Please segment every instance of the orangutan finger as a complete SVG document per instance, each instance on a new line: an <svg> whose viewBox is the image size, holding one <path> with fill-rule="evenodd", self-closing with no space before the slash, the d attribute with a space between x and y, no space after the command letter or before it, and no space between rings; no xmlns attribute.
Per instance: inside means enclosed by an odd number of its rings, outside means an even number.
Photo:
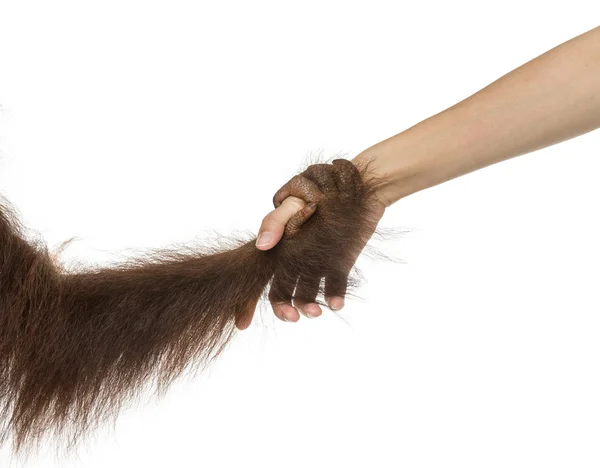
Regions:
<svg viewBox="0 0 600 468"><path fill-rule="evenodd" d="M317 185L312 181L300 174L295 176L277 191L273 198L273 203L276 208L280 206L286 198L293 196L301 199L306 203L318 202L323 197L323 193L319 189Z"/></svg>
<svg viewBox="0 0 600 468"><path fill-rule="evenodd" d="M316 164L309 167L301 174L314 183L323 194L326 194L339 191L338 190L333 171L333 167L329 164Z"/></svg>
<svg viewBox="0 0 600 468"><path fill-rule="evenodd" d="M293 216L288 222L285 227L285 235L290 238L297 234L300 228L315 212L317 208L317 204L313 202L307 205Z"/></svg>
<svg viewBox="0 0 600 468"><path fill-rule="evenodd" d="M343 308L346 294L349 274L349 270L339 270L328 275L325 279L325 284L324 293L326 301L332 310L338 310Z"/></svg>
<svg viewBox="0 0 600 468"><path fill-rule="evenodd" d="M296 308L292 306L292 296L295 285L288 280L284 280L279 276L275 275L271 284L268 297L276 317L284 321L295 322L299 320L299 314Z"/></svg>
<svg viewBox="0 0 600 468"><path fill-rule="evenodd" d="M315 278L301 277L298 281L294 295L294 304L302 314L309 318L313 318L322 315L322 308L316 303L316 298L319 292L320 282L320 278Z"/></svg>
<svg viewBox="0 0 600 468"><path fill-rule="evenodd" d="M351 199L355 197L356 191L363 183L357 168L350 161L343 159L337 159L331 162L335 169L334 172L338 188L342 197L347 199Z"/></svg>

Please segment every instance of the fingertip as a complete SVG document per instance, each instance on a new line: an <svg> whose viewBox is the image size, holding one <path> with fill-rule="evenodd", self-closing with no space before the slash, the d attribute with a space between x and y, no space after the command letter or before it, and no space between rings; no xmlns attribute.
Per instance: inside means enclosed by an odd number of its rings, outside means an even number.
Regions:
<svg viewBox="0 0 600 468"><path fill-rule="evenodd" d="M281 304L281 309L283 317L289 322L297 322L300 318L300 316L296 308L288 304Z"/></svg>
<svg viewBox="0 0 600 468"><path fill-rule="evenodd" d="M342 309L344 307L345 303L344 297L338 296L334 296L330 298L327 298L326 300L329 306L333 311L337 311Z"/></svg>
<svg viewBox="0 0 600 468"><path fill-rule="evenodd" d="M283 321L288 322L297 322L300 317L297 309L289 304L285 303L277 303L272 305L273 311L277 318Z"/></svg>
<svg viewBox="0 0 600 468"><path fill-rule="evenodd" d="M318 304L314 303L309 303L301 306L301 310L303 314L304 315L308 318L314 318L318 317L323 314L322 313L322 309Z"/></svg>
<svg viewBox="0 0 600 468"><path fill-rule="evenodd" d="M251 323L251 319L249 320L244 320L236 321L235 324L236 328L240 331L244 331L245 330L249 327Z"/></svg>
<svg viewBox="0 0 600 468"><path fill-rule="evenodd" d="M240 331L243 331L250 327L253 318L254 312L254 308L253 308L247 312L236 315L234 323L236 328Z"/></svg>
<svg viewBox="0 0 600 468"><path fill-rule="evenodd" d="M302 220L302 224L312 216L316 211L317 207L317 203L316 202L312 202L308 204L304 206L304 207L301 211Z"/></svg>
<svg viewBox="0 0 600 468"><path fill-rule="evenodd" d="M269 231L259 233L255 243L256 248L260 250L268 250L274 247L278 243L282 236L282 234L277 233Z"/></svg>

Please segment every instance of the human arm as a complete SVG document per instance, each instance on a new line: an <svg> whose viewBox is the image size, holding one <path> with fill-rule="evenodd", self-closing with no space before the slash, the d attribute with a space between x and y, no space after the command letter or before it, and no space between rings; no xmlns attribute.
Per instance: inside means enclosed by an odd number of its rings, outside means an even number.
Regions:
<svg viewBox="0 0 600 468"><path fill-rule="evenodd" d="M378 197L387 207L406 196L484 167L570 139L600 127L600 26L558 46L514 70L468 98L404 131L369 148L358 155L352 162L359 166L369 161L372 172L388 181L378 191Z"/></svg>
<svg viewBox="0 0 600 468"><path fill-rule="evenodd" d="M406 196L484 167L564 141L600 127L600 26L566 42L514 70L468 98L404 131L369 148L351 160L359 168L368 164L370 174L383 180L375 195L377 212L373 219L379 219L387 207ZM257 248L268 251L281 239L287 220L306 205L301 193L289 197L265 218L260 228ZM272 303L278 318L290 316L294 322L300 317L291 303ZM303 305L312 309L321 314L314 304ZM343 305L343 297L338 297L334 302Z"/></svg>

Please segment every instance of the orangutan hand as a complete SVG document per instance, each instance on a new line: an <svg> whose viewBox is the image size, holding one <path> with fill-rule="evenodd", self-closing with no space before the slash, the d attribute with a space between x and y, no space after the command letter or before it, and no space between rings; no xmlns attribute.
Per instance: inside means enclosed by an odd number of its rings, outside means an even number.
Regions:
<svg viewBox="0 0 600 468"><path fill-rule="evenodd" d="M301 230L303 225L315 212L321 200L337 197L341 200L352 197L362 184L360 172L349 160L337 159L330 164L317 164L309 166L304 172L295 176L278 190L273 199L275 209L263 219L255 247L261 250L271 250L283 237L292 238ZM316 302L316 297L319 291L320 280L313 278L306 280L299 278L294 291L288 286L278 285L277 274L273 280L269 295L269 299L276 317L284 321L295 322L299 320L299 311L308 318L317 317L322 314L322 309ZM352 254L352 262L331 276L325 277L324 293L326 302L333 311L343 308L349 272L384 213L385 206L373 196L371 213L367 216L368 234L361 245Z"/></svg>

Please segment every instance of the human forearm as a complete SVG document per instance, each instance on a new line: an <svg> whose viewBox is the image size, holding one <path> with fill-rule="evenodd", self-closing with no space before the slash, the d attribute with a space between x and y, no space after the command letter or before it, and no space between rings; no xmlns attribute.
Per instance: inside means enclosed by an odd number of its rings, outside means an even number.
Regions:
<svg viewBox="0 0 600 468"><path fill-rule="evenodd" d="M380 200L387 206L410 194L495 163L569 139L600 127L600 28L596 28L551 50L504 76L487 87L452 107L364 151L353 160L359 165L369 161L373 173L388 180L377 193Z"/></svg>

